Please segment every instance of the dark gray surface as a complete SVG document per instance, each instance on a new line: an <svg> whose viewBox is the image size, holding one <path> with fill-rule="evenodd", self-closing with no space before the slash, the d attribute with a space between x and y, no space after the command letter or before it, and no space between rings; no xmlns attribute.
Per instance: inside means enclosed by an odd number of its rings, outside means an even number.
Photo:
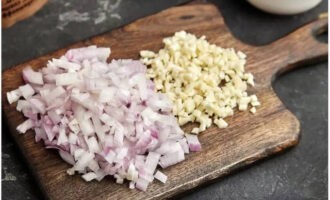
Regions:
<svg viewBox="0 0 330 200"><path fill-rule="evenodd" d="M299 145L282 154L260 162L244 169L180 196L181 199L298 199L326 199L328 195L327 191L328 179L327 165L328 117L328 93L327 89L328 81L328 62L321 63L304 67L279 77L274 84L275 90L288 108L298 117L301 123L302 137ZM63 0L59 1L52 0L40 11L33 17L17 24L13 27L3 31L3 64L3 69L68 45L72 43L112 29L142 16L153 13L184 1L172 1L132 0L122 1L116 9L115 1L110 1L110 7L103 9L104 0L94 4L89 1L70 1L70 5ZM323 1L320 6L304 14L286 17L266 14L253 8L244 1L230 1L221 0L212 2L217 4L223 15L229 27L236 37L247 43L258 45L268 43L288 33L305 23L315 18L319 13L327 10L327 1ZM4 122L2 141L2 193L3 199L42 199L39 189L26 167L26 164L9 134ZM76 18L76 21L82 20L82 22L73 22L66 24L58 18L59 14L67 12L74 9L80 12L88 12L89 19ZM104 12L108 18L102 23L96 25L94 24L100 12ZM119 13L120 19L115 15L110 14Z"/></svg>

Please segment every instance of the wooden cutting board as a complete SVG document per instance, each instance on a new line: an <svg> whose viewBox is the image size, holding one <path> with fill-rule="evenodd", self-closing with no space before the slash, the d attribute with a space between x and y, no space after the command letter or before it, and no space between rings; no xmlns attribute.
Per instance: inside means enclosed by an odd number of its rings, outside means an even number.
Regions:
<svg viewBox="0 0 330 200"><path fill-rule="evenodd" d="M314 34L326 29L327 19L318 20L306 25L277 41L265 46L255 47L242 43L233 37L226 26L224 20L216 7L209 4L191 4L168 9L156 14L136 21L119 29L95 37L11 68L3 72L3 110L12 134L26 158L30 168L47 198L60 200L75 199L161 199L170 197L193 188L201 184L229 173L236 169L250 164L265 157L297 144L299 137L299 123L297 119L283 104L274 92L271 86L272 80L280 73L286 71L304 63L321 59L326 59L328 51L327 44L323 44L314 39ZM23 115L15 111L16 104L9 105L6 99L6 92L15 89L24 82L21 77L22 70L25 66L30 65L37 69L45 66L47 60L64 54L67 49L94 44L113 48L111 58L133 58L138 59L139 51L143 49L158 51L162 46L162 38L171 36L175 31L185 30L198 36L205 35L210 42L226 48L231 47L244 52L248 55L246 70L254 74L256 86L249 91L256 93L262 105L257 110L255 115L248 112L236 112L234 116L226 118L229 124L228 128L222 129L212 126L200 135L200 140L203 148L201 152L189 154L183 162L164 170L168 177L168 181L165 185L156 181L148 187L146 192L128 189L126 185L118 185L110 178L101 181L85 182L78 176L68 176L65 171L70 166L60 159L55 150L46 150L41 143L35 144L32 130L24 135L18 135L14 128L23 121Z"/></svg>

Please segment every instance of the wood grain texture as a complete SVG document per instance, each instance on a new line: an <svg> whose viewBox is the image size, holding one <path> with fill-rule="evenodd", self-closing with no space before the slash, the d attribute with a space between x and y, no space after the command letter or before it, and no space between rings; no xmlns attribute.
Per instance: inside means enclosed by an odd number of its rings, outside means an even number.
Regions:
<svg viewBox="0 0 330 200"><path fill-rule="evenodd" d="M208 181L229 173L235 169L245 166L267 156L281 151L296 144L299 138L299 122L293 114L287 110L271 88L271 81L280 73L305 63L327 58L328 51L327 44L323 44L314 39L313 35L328 25L326 19L316 21L306 25L292 33L273 43L264 46L256 47L245 44L239 41L232 36L227 28L221 15L215 6L208 4L193 4L171 8L154 15L138 20L126 26L57 51L11 68L3 72L3 87L2 94L3 110L12 134L21 149L29 164L46 197L50 199L62 200L69 199L161 199L170 197L193 188ZM164 170L168 177L168 182L164 185L156 181L149 186L146 192L128 189L126 185L117 185L110 177L99 182L95 181L87 183L78 176L67 176L66 171L69 165L62 161L54 150L46 150L41 143L35 143L32 131L24 135L18 135L15 129L17 125L24 121L23 116L15 110L16 104L9 105L6 99L6 92L15 89L24 82L21 77L22 68L30 64L35 70L43 67L49 59L64 54L67 49L94 44L100 46L110 46L112 50L111 58L138 58L139 51L143 49L158 51L162 46L162 38L173 35L173 32L185 30L198 36L205 35L209 41L223 47L231 47L244 52L248 55L246 70L254 74L256 86L249 91L256 93L262 105L254 116L248 112L236 112L234 116L226 118L230 126L221 130L213 126L201 134L200 138L203 148L201 152L188 154L185 161ZM184 129L189 129L192 125L187 125Z"/></svg>

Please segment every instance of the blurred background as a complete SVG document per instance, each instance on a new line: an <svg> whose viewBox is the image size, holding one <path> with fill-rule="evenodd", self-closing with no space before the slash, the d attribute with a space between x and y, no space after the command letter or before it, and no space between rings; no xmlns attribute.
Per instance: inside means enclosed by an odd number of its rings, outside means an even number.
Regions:
<svg viewBox="0 0 330 200"><path fill-rule="evenodd" d="M328 89L328 61L302 67L279 77L273 84L274 89L286 106L297 116L301 123L302 138L297 146L280 155L258 162L254 165L195 189L188 193L180 195L179 199L326 199L328 195L328 167L327 163L328 125ZM2 29L2 70L31 59L69 45L73 43L111 30L140 18L160 11L173 6L192 2L184 0L155 1L151 0L108 0L86 1L74 0L70 1L60 0L39 1L23 14L19 14L16 20L32 16L9 27ZM315 7L301 14L289 15L277 15L264 12L256 8L244 0L235 1L215 0L213 1L196 1L192 3L201 3L210 2L217 6L224 18L228 27L235 36L244 42L254 45L263 45L282 37L306 23L318 18L320 14L328 11L328 1L324 0ZM3 119L2 142L2 199L42 199L41 194L21 154L9 134L6 125L6 119ZM12 15L8 10L2 10L2 15L8 26L16 21L8 18ZM324 34L317 39L327 43L328 35ZM2 1L3 8L6 1Z"/></svg>

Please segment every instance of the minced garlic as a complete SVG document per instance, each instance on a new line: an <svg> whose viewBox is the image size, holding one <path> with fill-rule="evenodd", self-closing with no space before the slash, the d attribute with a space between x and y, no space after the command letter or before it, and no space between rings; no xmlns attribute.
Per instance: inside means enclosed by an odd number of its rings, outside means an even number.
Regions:
<svg viewBox="0 0 330 200"><path fill-rule="evenodd" d="M173 37L164 38L163 42L166 46L157 53L144 50L140 52L142 62L150 66L147 72L148 77L154 80L156 89L167 94L174 105L173 112L181 126L189 122L199 122L200 126L192 129L191 133L197 134L203 131L214 123L220 128L226 128L228 125L224 118L233 115L235 107L242 111L248 110L249 105L253 107L249 111L255 114L256 110L255 107L260 105L256 95L249 96L246 91L248 85L254 86L254 81L252 73L245 73L244 68L246 61L246 56L242 51L235 52L233 48L225 49L217 46L206 41L205 36L198 38L194 35L182 31L176 32Z"/></svg>

